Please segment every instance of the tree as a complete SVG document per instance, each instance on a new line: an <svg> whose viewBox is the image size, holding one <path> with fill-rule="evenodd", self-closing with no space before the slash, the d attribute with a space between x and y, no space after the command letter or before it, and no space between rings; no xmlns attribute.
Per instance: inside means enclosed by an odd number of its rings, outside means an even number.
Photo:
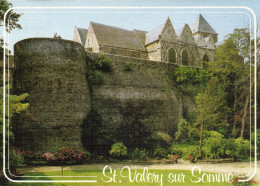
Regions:
<svg viewBox="0 0 260 186"><path fill-rule="evenodd" d="M7 17L9 19L4 20L4 15L6 11L12 7L12 4L10 3L6 0L0 0L0 27L4 26L4 23L9 25L10 26L6 27L6 31L9 32L14 29L16 28L20 29L22 28L20 24L18 22L21 15L16 13L12 10L8 12ZM4 43L3 38L0 38L0 55L1 59L3 55L3 49Z"/></svg>
<svg viewBox="0 0 260 186"><path fill-rule="evenodd" d="M226 94L224 90L225 88L222 83L220 85L218 78L213 77L209 81L206 88L195 97L196 105L195 109L196 117L196 121L195 126L199 126L200 127L200 131L199 154L201 158L202 156L203 135L205 130L211 130L216 131L220 133L225 134L227 133L228 123L228 116L230 111L227 105L226 100Z"/></svg>
<svg viewBox="0 0 260 186"><path fill-rule="evenodd" d="M21 112L25 110L29 107L29 104L27 103L23 103L23 102L29 95L26 93L18 96L16 95L10 95L9 98L9 118L6 118L6 121L10 121L11 117L15 114L19 114ZM3 113L3 87L1 87L0 90L0 124L1 122L0 129L0 138L3 139L3 127L2 122L3 124L3 117L2 119ZM8 131L7 129L9 128L9 134L6 133L6 135L9 135L10 142L11 142L15 139L14 138L12 131L12 126L8 126L9 122L6 122L6 131ZM0 157L2 160L2 151L3 145L1 142L0 147L1 150ZM8 117L8 111L7 113L8 107L8 105L6 105L6 117ZM5 91L7 91L6 92L12 88L9 86L8 85ZM8 103L8 100L6 96L6 103Z"/></svg>
<svg viewBox="0 0 260 186"><path fill-rule="evenodd" d="M235 29L233 33L229 34L226 38L223 44L217 47L215 56L216 60L209 63L209 70L212 76L218 76L222 83L226 84L227 102L232 111L232 116L228 122L233 123L233 127L232 131L233 137L237 137L239 131L240 129L240 137L244 136L245 129L249 113L250 97L250 83L252 87L254 85L250 82L250 35L248 29L245 28L241 29Z"/></svg>

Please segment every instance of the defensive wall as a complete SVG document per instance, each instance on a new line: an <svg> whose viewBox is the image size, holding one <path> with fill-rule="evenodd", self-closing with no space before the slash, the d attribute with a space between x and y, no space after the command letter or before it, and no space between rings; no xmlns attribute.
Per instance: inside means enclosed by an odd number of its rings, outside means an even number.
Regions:
<svg viewBox="0 0 260 186"><path fill-rule="evenodd" d="M112 72L102 72L103 80L102 84L90 82L87 76L88 69L98 58L98 54L90 52L85 52L84 48L78 43L71 41L59 39L41 38L33 38L20 41L14 45L15 60L13 88L15 94L29 93L29 97L26 100L30 105L27 111L14 117L14 124L13 128L16 138L16 143L22 147L33 150L45 151L51 148L66 147L82 147L82 131L83 123L91 109L96 110L107 127L120 125L125 120L129 119L128 115L136 115L140 114L150 128L155 131L163 131L173 135L176 130L178 122L183 115L183 108L190 110L194 107L194 102L188 91L181 94L177 92L176 88L169 80L169 76L174 73L176 65L163 62L152 61L108 54L103 56L111 60L112 68ZM131 70L126 72L125 67L126 62L131 64Z"/></svg>

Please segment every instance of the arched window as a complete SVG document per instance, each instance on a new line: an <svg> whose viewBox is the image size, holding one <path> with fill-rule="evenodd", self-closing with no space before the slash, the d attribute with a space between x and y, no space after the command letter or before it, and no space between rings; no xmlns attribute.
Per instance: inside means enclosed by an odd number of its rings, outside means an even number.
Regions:
<svg viewBox="0 0 260 186"><path fill-rule="evenodd" d="M188 65L188 53L185 49L182 53L182 65Z"/></svg>
<svg viewBox="0 0 260 186"><path fill-rule="evenodd" d="M209 62L209 59L207 55L204 55L203 60L203 67L206 68L207 68L207 62Z"/></svg>
<svg viewBox="0 0 260 186"><path fill-rule="evenodd" d="M176 53L174 49L172 48L171 48L168 53L169 58L169 62L172 63L176 63Z"/></svg>
<svg viewBox="0 0 260 186"><path fill-rule="evenodd" d="M203 60L204 61L209 62L209 59L207 55L204 55Z"/></svg>

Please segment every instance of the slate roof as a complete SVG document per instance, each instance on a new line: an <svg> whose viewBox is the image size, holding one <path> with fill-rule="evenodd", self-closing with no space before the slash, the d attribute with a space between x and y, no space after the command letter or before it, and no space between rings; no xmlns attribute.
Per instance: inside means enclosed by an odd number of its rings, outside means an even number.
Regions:
<svg viewBox="0 0 260 186"><path fill-rule="evenodd" d="M145 45L146 35L147 31L137 30L138 29L133 29L134 32L139 40L143 46Z"/></svg>
<svg viewBox="0 0 260 186"><path fill-rule="evenodd" d="M162 32L165 25L166 24L161 24L163 25L160 25L147 33L146 36L145 45L146 45L158 40L160 35Z"/></svg>
<svg viewBox="0 0 260 186"><path fill-rule="evenodd" d="M197 32L202 32L214 34L217 34L214 30L205 19L201 14L199 14L191 29L193 34Z"/></svg>
<svg viewBox="0 0 260 186"><path fill-rule="evenodd" d="M85 46L86 38L88 31L87 29L82 28L78 28L76 27L79 34L82 45Z"/></svg>
<svg viewBox="0 0 260 186"><path fill-rule="evenodd" d="M92 22L90 22L91 25L93 29L99 44L99 45L103 45L117 47L130 49L137 50L145 50L144 46L141 43L138 39L134 31L127 30L111 26L101 24Z"/></svg>

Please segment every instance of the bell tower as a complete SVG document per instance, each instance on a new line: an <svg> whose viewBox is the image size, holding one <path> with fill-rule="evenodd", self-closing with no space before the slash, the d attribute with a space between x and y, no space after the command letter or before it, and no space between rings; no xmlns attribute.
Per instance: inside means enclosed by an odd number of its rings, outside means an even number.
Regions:
<svg viewBox="0 0 260 186"><path fill-rule="evenodd" d="M215 43L218 42L218 35L215 31L205 19L201 14L199 14L196 20L193 25L191 31L192 29L193 36L202 35L204 39L205 38L209 37L209 35L212 35L213 38Z"/></svg>

